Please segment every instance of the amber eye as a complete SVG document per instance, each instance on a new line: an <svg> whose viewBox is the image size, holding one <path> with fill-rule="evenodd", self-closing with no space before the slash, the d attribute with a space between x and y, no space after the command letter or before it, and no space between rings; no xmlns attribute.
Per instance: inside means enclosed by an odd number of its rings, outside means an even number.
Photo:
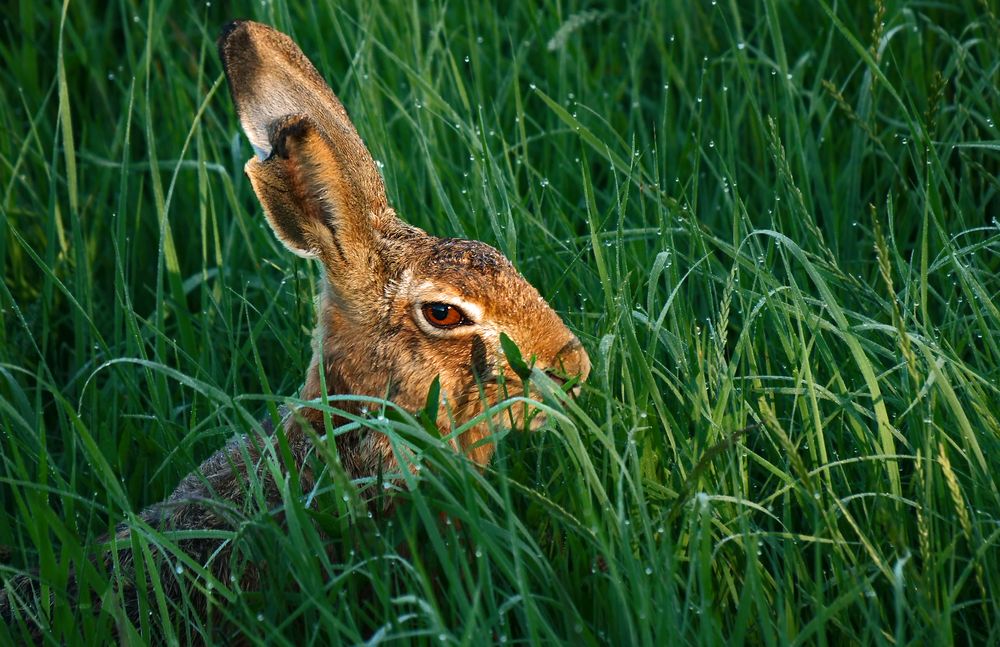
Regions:
<svg viewBox="0 0 1000 647"><path fill-rule="evenodd" d="M468 322L463 312L456 307L448 304L435 302L422 305L422 313L427 322L436 327L441 328L452 328Z"/></svg>

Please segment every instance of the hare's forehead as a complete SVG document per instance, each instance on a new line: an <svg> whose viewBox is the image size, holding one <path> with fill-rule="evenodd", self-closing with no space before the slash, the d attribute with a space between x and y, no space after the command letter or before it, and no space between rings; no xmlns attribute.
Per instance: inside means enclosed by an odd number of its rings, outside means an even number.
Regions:
<svg viewBox="0 0 1000 647"><path fill-rule="evenodd" d="M510 306L517 305L537 294L500 252L484 243L461 239L436 239L433 243L409 257L399 267L399 272L386 288L386 296L420 302L445 301L456 305L475 304L480 311L503 310Z"/></svg>
<svg viewBox="0 0 1000 647"><path fill-rule="evenodd" d="M428 246L423 263L427 272L442 271L459 271L478 276L491 277L501 273L514 272L513 267L507 258L496 249L485 243L473 240L450 238L437 238Z"/></svg>

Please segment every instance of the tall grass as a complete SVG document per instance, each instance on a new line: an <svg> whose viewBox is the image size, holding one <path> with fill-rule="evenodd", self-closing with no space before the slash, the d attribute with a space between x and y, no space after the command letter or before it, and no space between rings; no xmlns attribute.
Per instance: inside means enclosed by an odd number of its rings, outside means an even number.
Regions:
<svg viewBox="0 0 1000 647"><path fill-rule="evenodd" d="M412 641L431 643L984 644L1000 642L1000 225L1000 18L991 2L756 2L512 3L251 3L238 10L215 3L38 3L22 0L0 25L0 267L0 583L27 572L41 582L41 599L22 601L21 614L45 625L49 644L122 642L225 642L237 632L253 643L286 645ZM145 526L135 517L234 433L248 432L297 391L309 359L316 267L283 251L268 230L241 167L252 152L239 130L213 45L221 24L234 17L254 18L292 34L330 80L383 169L391 200L405 220L437 234L485 239L513 259L584 341L596 368L578 402L552 402L551 423L540 433L506 435L485 474L428 437L404 414L358 422L420 448L421 472L393 517L371 520L342 483L303 500L288 481L282 518L252 500L241 526L227 535L238 561L266 565L263 591L211 580L201 565L172 550L179 537ZM133 527L132 548L147 568L165 558L217 612L200 617L192 600L167 601L155 576L139 624L127 625L109 574L89 566L105 535L122 519ZM0 627L0 642L23 641L28 622ZM85 594L73 605L64 594L73 570Z"/></svg>

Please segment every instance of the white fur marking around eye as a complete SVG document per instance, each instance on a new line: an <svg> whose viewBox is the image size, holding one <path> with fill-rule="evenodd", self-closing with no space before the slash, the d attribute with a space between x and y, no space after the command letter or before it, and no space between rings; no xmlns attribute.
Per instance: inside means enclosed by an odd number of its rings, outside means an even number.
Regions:
<svg viewBox="0 0 1000 647"><path fill-rule="evenodd" d="M443 285L426 280L413 286L413 276L408 270L400 280L399 287L397 294L406 299L412 309L413 317L420 328L428 334L439 337L460 336L480 330L480 326L483 322L484 309L480 304L464 299L459 291L448 285ZM466 325L444 329L435 327L426 321L421 311L423 306L432 303L442 303L454 306L463 312L472 325Z"/></svg>
<svg viewBox="0 0 1000 647"><path fill-rule="evenodd" d="M431 303L442 303L454 306L461 310L469 320L477 324L481 323L483 318L483 310L481 306L476 303L466 300L451 293L438 290L426 291L417 291L419 297L414 301L419 305Z"/></svg>
<svg viewBox="0 0 1000 647"><path fill-rule="evenodd" d="M482 318L482 308L477 304L457 298L449 294L432 292L423 294L417 299L412 302L412 315L419 328L429 335L436 337L455 337L464 336L481 330L480 322ZM428 322L422 311L422 307L430 303L443 303L454 306L462 311L471 324L458 326L450 328L439 328Z"/></svg>

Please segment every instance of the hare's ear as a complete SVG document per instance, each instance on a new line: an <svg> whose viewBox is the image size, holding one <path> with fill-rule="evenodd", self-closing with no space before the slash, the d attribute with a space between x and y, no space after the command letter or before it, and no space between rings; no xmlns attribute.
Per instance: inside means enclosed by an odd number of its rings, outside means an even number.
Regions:
<svg viewBox="0 0 1000 647"><path fill-rule="evenodd" d="M292 116L305 117L312 125L304 130L316 131L326 138L328 152L339 161L338 173L352 186L357 198L365 202L369 213L378 214L385 210L387 203L383 181L371 156L354 127L341 103L297 45L287 36L264 25L248 21L234 21L223 28L218 45L229 86L243 129L255 150L259 160L266 160L272 153L274 143L284 121ZM302 141L319 141L308 135Z"/></svg>
<svg viewBox="0 0 1000 647"><path fill-rule="evenodd" d="M352 268L370 265L375 246L372 214L368 200L351 175L351 160L346 158L307 115L290 115L273 123L268 143L270 154L264 161L252 157L245 168L255 192L264 208L269 224L283 244L299 256L321 259L326 266L339 274L351 273Z"/></svg>

